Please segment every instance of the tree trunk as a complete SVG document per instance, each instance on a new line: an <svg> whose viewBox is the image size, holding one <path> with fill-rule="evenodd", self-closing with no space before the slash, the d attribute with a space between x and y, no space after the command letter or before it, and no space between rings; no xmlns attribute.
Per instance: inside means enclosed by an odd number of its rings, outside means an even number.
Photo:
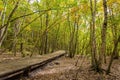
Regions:
<svg viewBox="0 0 120 80"><path fill-rule="evenodd" d="M104 12L104 20L102 28L101 37L102 42L101 46L101 50L99 58L99 65L102 66L102 63L105 62L106 64L106 56L105 58L106 52L106 36L107 32L106 34L107 28L107 1L105 0L103 0L103 4Z"/></svg>
<svg viewBox="0 0 120 80"><path fill-rule="evenodd" d="M110 72L111 67L114 59L114 56L118 46L118 44L120 41L120 35L119 37L115 44L114 43L114 48L112 54L111 53L111 58L107 69L106 74L109 74Z"/></svg>
<svg viewBox="0 0 120 80"><path fill-rule="evenodd" d="M2 36L0 36L0 48L5 38L6 35L7 34L7 30L8 30L9 24L12 17L16 10L17 10L20 0L17 1L12 11L11 11L11 13L9 14L6 24L4 24L4 25L0 26L4 28L1 29L3 31L2 34L0 34ZM4 27L3 27L4 26ZM2 29L3 29L3 30Z"/></svg>
<svg viewBox="0 0 120 80"><path fill-rule="evenodd" d="M44 50L44 54L47 54L48 50L48 37L47 30L45 33L45 45ZM48 12L46 15L46 29L48 28Z"/></svg>
<svg viewBox="0 0 120 80"><path fill-rule="evenodd" d="M93 6L92 0L90 0L91 11L92 21L91 23L90 21L90 38L91 48L92 62L92 68L96 71L98 71L98 64L96 56L96 51L97 53L96 48L96 43L95 30L95 22L96 8L96 0L94 0L94 9Z"/></svg>
<svg viewBox="0 0 120 80"><path fill-rule="evenodd" d="M6 25L5 24L6 13L7 7L7 2L5 1L3 1L4 5L4 9L2 13L1 14L2 26ZM1 38L0 44L0 48L2 44L5 37L4 33L5 29L5 27L1 29L0 32L0 40ZM4 36L2 39L3 34Z"/></svg>
<svg viewBox="0 0 120 80"><path fill-rule="evenodd" d="M113 39L114 37L113 42L114 40L114 46L116 43L118 34L117 33L117 26L114 22L113 20L116 18L114 18L113 9L111 7L110 11L111 9L110 13L111 11L111 17L110 17L112 25L111 30L112 28ZM114 59L118 59L119 58L119 54L117 49L115 52Z"/></svg>

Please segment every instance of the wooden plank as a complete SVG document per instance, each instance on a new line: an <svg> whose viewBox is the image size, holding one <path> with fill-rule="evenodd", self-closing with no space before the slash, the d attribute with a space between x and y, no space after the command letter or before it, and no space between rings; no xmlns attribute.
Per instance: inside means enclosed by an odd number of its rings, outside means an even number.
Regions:
<svg viewBox="0 0 120 80"><path fill-rule="evenodd" d="M59 50L61 51L57 51L53 53L45 55L39 57L35 56L37 57L28 58L20 59L15 61L13 60L8 61L5 63L6 62L0 63L0 80L4 80L12 74L12 76L17 75L17 72L19 74L28 72L30 68L31 71L38 67L42 66L59 57L65 55L66 52L63 50Z"/></svg>

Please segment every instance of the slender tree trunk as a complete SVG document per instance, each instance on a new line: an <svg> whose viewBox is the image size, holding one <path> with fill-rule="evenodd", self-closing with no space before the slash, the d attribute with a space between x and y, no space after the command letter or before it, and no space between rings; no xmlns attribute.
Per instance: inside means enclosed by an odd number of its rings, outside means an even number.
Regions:
<svg viewBox="0 0 120 80"><path fill-rule="evenodd" d="M4 9L2 13L1 14L2 26L6 25L5 24L5 21L7 8L7 1L3 1L4 5ZM4 33L5 29L5 26L4 28L0 30L0 40L1 38L0 44L0 48L2 44L5 37ZM2 39L3 34L4 36Z"/></svg>
<svg viewBox="0 0 120 80"><path fill-rule="evenodd" d="M91 12L92 20L93 21L89 23L92 24L90 26L90 38L91 48L92 62L92 68L96 70L97 72L98 70L98 64L96 56L96 51L97 53L96 48L96 43L95 30L95 22L96 8L96 0L94 0L94 9L93 6L92 0L90 0Z"/></svg>
<svg viewBox="0 0 120 80"><path fill-rule="evenodd" d="M118 46L118 44L120 41L120 35L119 37L115 44L114 43L114 48L112 54L111 53L111 58L107 69L106 74L109 74L110 72L111 67L114 59L114 56Z"/></svg>
<svg viewBox="0 0 120 80"><path fill-rule="evenodd" d="M14 24L13 27L14 25L13 30L14 34L13 45L12 50L14 54L15 57L16 55L17 48L16 50L17 44L17 34L19 33L20 29L20 23L18 19L17 22L16 20Z"/></svg>
<svg viewBox="0 0 120 80"><path fill-rule="evenodd" d="M20 50L22 57L25 57L25 55L23 51L24 49L23 36L22 32L20 35L21 39L20 48Z"/></svg>
<svg viewBox="0 0 120 80"><path fill-rule="evenodd" d="M110 13L111 11L111 16L110 20L111 18L112 27L111 27L113 36L114 40L113 38L114 44L115 46L116 43L118 34L117 33L117 26L114 22L114 20L113 22L114 18L113 9L111 7L110 11L111 9ZM115 52L114 59L118 59L119 58L119 54L117 49Z"/></svg>
<svg viewBox="0 0 120 80"><path fill-rule="evenodd" d="M7 33L7 32L9 25L11 19L16 10L17 10L20 0L18 0L15 5L13 9L9 15L7 20L6 24L2 25L4 26L3 29L4 29L1 36L0 37L0 48L4 40Z"/></svg>
<svg viewBox="0 0 120 80"><path fill-rule="evenodd" d="M73 41L71 40L73 40L72 35L73 35L72 32L73 34L71 25L70 20L70 15L69 11L70 12L68 7L68 17L67 15L68 24L70 31L70 35L69 48L69 57L72 58L73 57L72 53L72 49L71 51L73 45L72 44Z"/></svg>
<svg viewBox="0 0 120 80"><path fill-rule="evenodd" d="M75 37L76 35L75 42L75 54L77 51L78 41L79 35L78 37L79 31L79 26L77 21L76 23L76 28L77 26L76 30L76 34ZM79 17L78 20L79 22Z"/></svg>
<svg viewBox="0 0 120 80"><path fill-rule="evenodd" d="M74 42L75 44L74 38L75 40L75 32L76 22L75 20L72 32L70 36L70 46L69 44L70 48L69 50L70 54L70 57L73 58L75 53L75 46Z"/></svg>
<svg viewBox="0 0 120 80"><path fill-rule="evenodd" d="M45 36L45 45L44 50L44 54L47 54L48 50L48 35L46 31ZM48 12L46 15L46 30L48 27Z"/></svg>
<svg viewBox="0 0 120 80"><path fill-rule="evenodd" d="M102 63L105 62L106 64L106 56L105 58L106 50L106 36L107 32L106 34L107 28L107 1L105 0L103 0L103 4L104 12L104 20L102 28L101 37L102 42L101 46L101 50L99 60L99 65L102 66Z"/></svg>

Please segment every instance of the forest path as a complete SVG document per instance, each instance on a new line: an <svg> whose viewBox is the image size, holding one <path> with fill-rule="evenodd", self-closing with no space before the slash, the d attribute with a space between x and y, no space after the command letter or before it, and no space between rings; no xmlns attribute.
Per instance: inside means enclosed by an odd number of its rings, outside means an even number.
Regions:
<svg viewBox="0 0 120 80"><path fill-rule="evenodd" d="M65 55L66 51L62 50L58 50L60 51L57 51L53 53L45 55L39 56L35 56L30 58L30 57L20 59L14 60L12 60L0 62L0 80L1 80L1 76L2 77L5 75L13 73L18 71L22 71L28 68L29 66L31 70L31 68L32 68L40 65L50 61L53 59L63 55Z"/></svg>
<svg viewBox="0 0 120 80"><path fill-rule="evenodd" d="M75 56L75 57L71 59L71 58L66 57L62 57L48 64L44 68L40 69L38 69L29 74L29 78L20 79L23 80L120 80L120 59L118 60L116 60L114 61L112 66L110 75L106 75L105 73L101 74L97 73L96 72L91 70L90 67L91 66L90 57L84 56L78 57L80 56ZM78 59L79 57L79 60L77 66L75 66L76 62ZM107 64L105 64L104 68L107 67ZM108 60L109 62L109 58L107 58ZM77 78L76 76L77 74Z"/></svg>

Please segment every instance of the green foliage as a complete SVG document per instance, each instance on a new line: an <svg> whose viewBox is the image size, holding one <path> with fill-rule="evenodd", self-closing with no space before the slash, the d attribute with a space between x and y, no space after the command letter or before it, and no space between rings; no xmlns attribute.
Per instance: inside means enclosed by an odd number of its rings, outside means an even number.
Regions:
<svg viewBox="0 0 120 80"><path fill-rule="evenodd" d="M39 51L41 52L44 50L46 38L47 38L47 47L49 48L48 51L49 53L53 48L56 50L60 49L64 49L68 50L69 48L71 36L73 33L73 32L75 28L74 39L75 41L76 35L77 34L77 45L76 52L78 53L82 53L82 51L80 50L84 49L84 54L85 52L85 51L89 51L89 48L86 47L89 46L90 38L90 30L91 14L89 0L35 0L32 2L28 2L28 0L21 0L19 4L18 3L18 7L11 19L13 19L17 18L15 21L11 22L9 22L9 26L7 30L7 35L4 41L5 46L3 47L8 48L9 48L14 41L16 34L17 40L16 45L18 50L22 42L25 46L24 47L26 51L29 47L29 49L33 49L30 51L36 50L38 53ZM110 12L108 12L108 27L109 29L107 31L107 48L113 49L113 44L114 46L113 39L114 37L112 32L112 28L114 24L117 26L117 35L119 34L120 36L120 11L119 0L111 0L109 1L108 2L108 7L110 11L112 11L113 15L112 16ZM96 14L97 12L96 19L96 31L95 31L97 36L96 37L98 48L100 48L101 40L101 29L103 22L103 14L102 1L98 1L97 3L97 7ZM7 20L10 13L13 9L17 0L6 0L7 4L7 9L5 13L4 13L6 17L5 18L5 24ZM0 0L0 9L0 14L4 14L1 12L5 10L2 0ZM78 33L77 33L77 29L76 24L78 24ZM1 20L0 25L3 23ZM2 19L3 16L2 15L0 19ZM13 30L14 27L18 27L14 29ZM75 44L74 40L73 43L74 44ZM16 31L16 32L14 31L15 29ZM114 8L112 7L115 6Z"/></svg>

